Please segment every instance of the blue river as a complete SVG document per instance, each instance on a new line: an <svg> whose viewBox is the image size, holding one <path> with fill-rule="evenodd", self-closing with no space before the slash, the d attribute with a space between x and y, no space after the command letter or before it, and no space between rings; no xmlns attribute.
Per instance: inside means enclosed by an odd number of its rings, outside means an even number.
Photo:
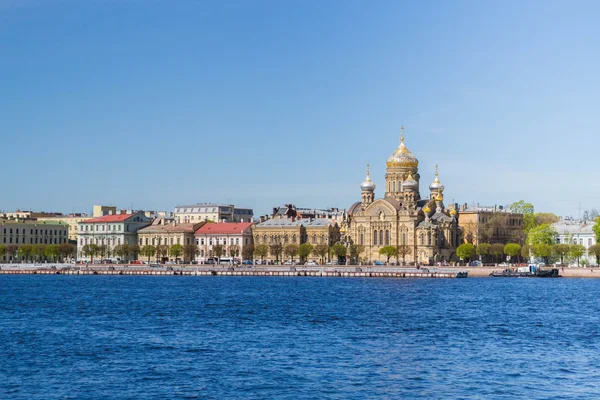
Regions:
<svg viewBox="0 0 600 400"><path fill-rule="evenodd" d="M0 398L13 399L322 399L465 399L587 399L600 397L600 280L476 278L460 279L406 279L211 277L75 276L0 276Z"/></svg>

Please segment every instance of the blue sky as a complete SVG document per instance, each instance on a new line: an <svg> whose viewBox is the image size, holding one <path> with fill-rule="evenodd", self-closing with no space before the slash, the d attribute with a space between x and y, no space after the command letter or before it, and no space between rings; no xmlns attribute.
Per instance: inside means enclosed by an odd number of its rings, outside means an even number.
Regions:
<svg viewBox="0 0 600 400"><path fill-rule="evenodd" d="M309 207L348 207L359 198L366 163L370 163L378 197L382 196L386 159L398 146L400 126L405 125L407 145L419 159L423 196L438 162L447 202L454 198L458 203L505 204L522 199L532 202L537 210L577 216L579 208L600 208L600 187L597 164L600 93L599 2L445 1L415 2L387 1L274 1L0 0L0 133L3 167L0 209L26 208L65 211L90 211L92 204L114 204L123 208L171 209L178 204L201 202L228 202L263 213L284 202Z"/></svg>

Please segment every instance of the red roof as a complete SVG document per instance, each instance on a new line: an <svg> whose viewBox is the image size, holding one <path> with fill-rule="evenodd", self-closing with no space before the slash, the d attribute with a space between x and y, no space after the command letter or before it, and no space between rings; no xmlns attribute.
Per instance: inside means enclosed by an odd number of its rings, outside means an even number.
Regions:
<svg viewBox="0 0 600 400"><path fill-rule="evenodd" d="M108 215L94 218L87 220L81 222L85 223L93 223L114 222L122 222L136 214L117 214L115 215Z"/></svg>
<svg viewBox="0 0 600 400"><path fill-rule="evenodd" d="M222 235L227 234L240 234L253 224L249 222L245 223L208 223L199 228L195 233L196 235L209 234L218 234Z"/></svg>

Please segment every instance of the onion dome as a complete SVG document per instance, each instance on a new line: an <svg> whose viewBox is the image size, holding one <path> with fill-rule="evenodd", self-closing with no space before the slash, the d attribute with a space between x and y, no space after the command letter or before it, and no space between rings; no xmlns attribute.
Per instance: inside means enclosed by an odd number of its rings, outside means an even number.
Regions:
<svg viewBox="0 0 600 400"><path fill-rule="evenodd" d="M427 214L431 211L431 210L428 205L425 205L424 209L423 207L423 212Z"/></svg>
<svg viewBox="0 0 600 400"><path fill-rule="evenodd" d="M401 141L400 145L396 150L387 160L387 167L418 167L418 160L407 148L404 143L404 127L402 127Z"/></svg>
<svg viewBox="0 0 600 400"><path fill-rule="evenodd" d="M409 190L416 191L418 186L418 182L413 178L411 173L409 172L407 179L404 181L402 186L404 190Z"/></svg>
<svg viewBox="0 0 600 400"><path fill-rule="evenodd" d="M444 201L443 200L443 196L441 192L442 191L438 191L437 195L434 200L438 202Z"/></svg>
<svg viewBox="0 0 600 400"><path fill-rule="evenodd" d="M436 172L434 181L433 181L429 187L430 191L433 192L440 192L444 190L445 189L444 185L440 182L439 177L438 171L438 167L436 164Z"/></svg>
<svg viewBox="0 0 600 400"><path fill-rule="evenodd" d="M375 183L371 181L370 176L370 168L369 164L367 164L367 168L366 177L365 181L361 184L361 190L364 191L368 192L372 192L374 191L376 187Z"/></svg>
<svg viewBox="0 0 600 400"><path fill-rule="evenodd" d="M458 213L457 212L454 208L450 210L450 215L454 216Z"/></svg>

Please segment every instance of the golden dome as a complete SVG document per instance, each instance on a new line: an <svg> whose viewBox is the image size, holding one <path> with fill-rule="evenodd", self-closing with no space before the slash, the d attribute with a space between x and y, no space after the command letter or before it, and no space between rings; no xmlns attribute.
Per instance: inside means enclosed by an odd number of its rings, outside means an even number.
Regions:
<svg viewBox="0 0 600 400"><path fill-rule="evenodd" d="M427 206L429 205L425 205L425 207L423 209L424 213L428 213L432 210Z"/></svg>
<svg viewBox="0 0 600 400"><path fill-rule="evenodd" d="M387 167L418 167L418 160L407 148L404 143L404 128L402 127L401 141L400 145L396 150L387 160Z"/></svg>
<svg viewBox="0 0 600 400"><path fill-rule="evenodd" d="M443 197L442 193L438 191L438 193L436 197L435 196L435 201L441 201L439 202L443 201Z"/></svg>
<svg viewBox="0 0 600 400"><path fill-rule="evenodd" d="M454 215L453 216L457 214L457 211L455 209L451 209L450 211L450 215Z"/></svg>

